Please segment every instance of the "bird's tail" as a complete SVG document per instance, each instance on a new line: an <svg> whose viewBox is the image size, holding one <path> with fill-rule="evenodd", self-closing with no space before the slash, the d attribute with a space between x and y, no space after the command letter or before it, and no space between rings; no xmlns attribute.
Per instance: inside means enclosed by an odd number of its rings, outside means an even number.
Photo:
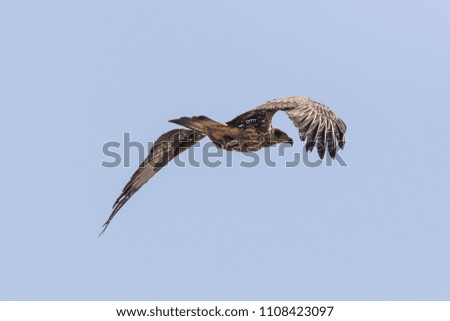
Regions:
<svg viewBox="0 0 450 321"><path fill-rule="evenodd" d="M227 126L225 124L217 122L205 116L195 116L193 117L184 117L177 119L170 120L168 121L200 132L201 132L205 134L208 134L209 129L223 126Z"/></svg>

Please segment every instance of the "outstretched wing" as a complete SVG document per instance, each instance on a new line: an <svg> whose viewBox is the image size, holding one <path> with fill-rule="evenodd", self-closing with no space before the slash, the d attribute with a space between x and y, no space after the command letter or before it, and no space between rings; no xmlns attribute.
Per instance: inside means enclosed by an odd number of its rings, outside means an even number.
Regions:
<svg viewBox="0 0 450 321"><path fill-rule="evenodd" d="M163 167L168 164L168 162L193 145L205 137L205 135L196 131L187 129L175 129L164 134L154 143L148 156L141 164L124 188L122 192L113 205L113 209L108 219L103 226L103 230L99 235L103 234L115 215L121 208L132 196L138 190Z"/></svg>
<svg viewBox="0 0 450 321"><path fill-rule="evenodd" d="M277 110L263 109L253 109L238 116L233 119L226 124L231 127L235 127L243 129L247 129L252 128L259 130L261 132L267 132L271 125L271 121L273 116Z"/></svg>
<svg viewBox="0 0 450 321"><path fill-rule="evenodd" d="M316 144L320 159L324 157L326 145L331 158L335 158L336 154L336 143L342 149L345 144L345 139L344 134L346 131L346 125L336 114L327 107L307 97L297 96L280 98L269 101L262 105L258 106L255 110L272 110L276 111L280 110L285 111L293 123L299 130L299 136L302 141L306 140L306 149L311 152Z"/></svg>

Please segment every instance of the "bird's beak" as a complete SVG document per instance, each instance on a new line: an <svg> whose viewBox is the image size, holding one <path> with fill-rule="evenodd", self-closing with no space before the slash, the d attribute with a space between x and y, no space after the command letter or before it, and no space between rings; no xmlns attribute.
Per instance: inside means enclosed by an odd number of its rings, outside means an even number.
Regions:
<svg viewBox="0 0 450 321"><path fill-rule="evenodd" d="M285 143L291 145L289 146L293 146L294 143L292 138L290 138L286 141L285 142Z"/></svg>

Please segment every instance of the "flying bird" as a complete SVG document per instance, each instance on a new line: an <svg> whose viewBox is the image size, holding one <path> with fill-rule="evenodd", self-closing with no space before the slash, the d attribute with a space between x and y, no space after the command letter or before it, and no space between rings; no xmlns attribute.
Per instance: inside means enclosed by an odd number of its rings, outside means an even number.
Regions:
<svg viewBox="0 0 450 321"><path fill-rule="evenodd" d="M245 152L253 152L262 148L282 143L293 144L293 140L285 132L272 126L272 118L277 111L284 111L299 130L300 139L306 142L306 150L311 152L316 145L320 159L323 159L326 149L332 158L336 157L337 146L343 149L345 142L344 134L346 130L346 125L334 112L324 105L304 96L292 96L271 100L227 122L217 122L205 116L185 117L168 121L186 127L172 130L159 137L153 145L147 157L132 176L113 205L113 209L100 234L103 234L117 213L131 197L163 167L171 160L207 136L219 148L232 151Z"/></svg>

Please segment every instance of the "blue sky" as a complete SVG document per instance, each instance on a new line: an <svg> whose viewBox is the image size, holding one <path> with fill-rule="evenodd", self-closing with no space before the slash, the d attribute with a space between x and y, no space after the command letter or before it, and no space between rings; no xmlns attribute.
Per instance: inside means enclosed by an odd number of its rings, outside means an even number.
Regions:
<svg viewBox="0 0 450 321"><path fill-rule="evenodd" d="M2 112L0 131L2 139L0 223L0 300L413 300L450 300L450 207L448 203L450 150L447 142L450 98L450 44L448 40L450 4L446 1L260 1L3 1L0 5L0 104ZM241 168L236 162L232 168L178 167L173 164L162 170L125 205L102 238L96 238L117 196L138 165L138 153L131 154L131 167L104 168L102 146L107 141L122 141L125 132L135 141L147 143L174 126L166 121L180 116L205 115L223 122L270 99L291 95L306 95L329 106L348 124L347 146L340 154L349 166L271 167ZM292 151L301 152L303 146L287 116L281 113L274 118L274 124L296 138Z"/></svg>

